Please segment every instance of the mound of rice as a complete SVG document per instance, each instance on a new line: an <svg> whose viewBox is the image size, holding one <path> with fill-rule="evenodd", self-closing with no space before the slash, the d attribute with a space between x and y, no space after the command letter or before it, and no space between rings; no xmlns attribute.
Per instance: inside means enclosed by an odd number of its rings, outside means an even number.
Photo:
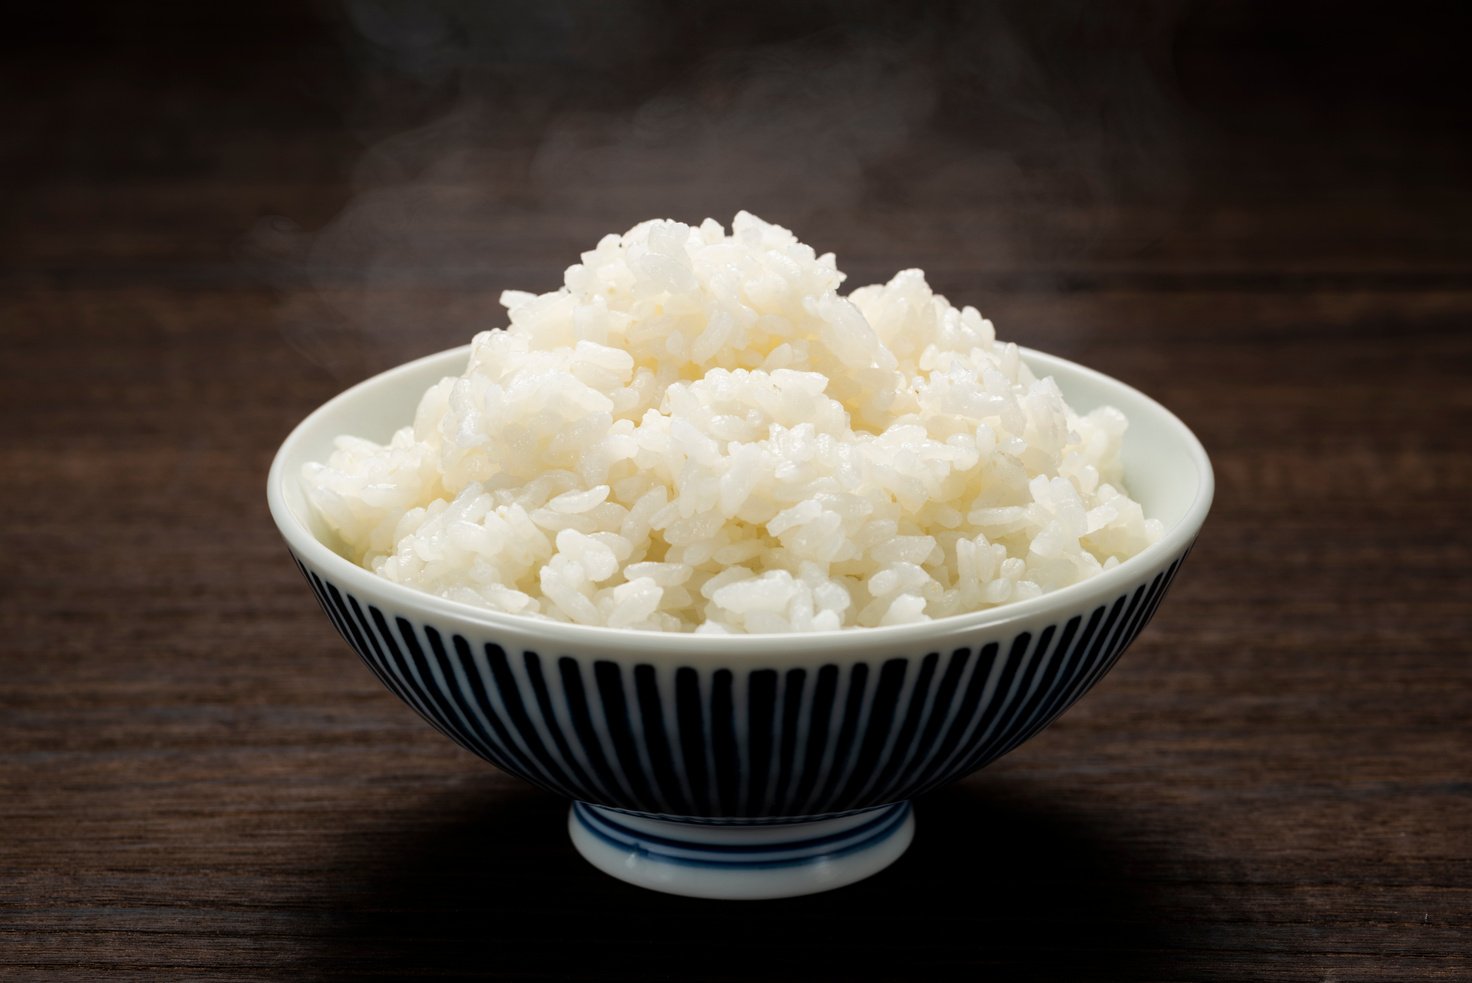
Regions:
<svg viewBox="0 0 1472 983"><path fill-rule="evenodd" d="M355 560L393 581L495 611L620 628L708 632L785 632L901 624L980 610L1059 589L1110 568L1159 537L1160 529L1121 488L1119 449L1127 421L1112 408L1076 415L1050 378L1037 379L973 307L954 308L914 269L843 296L833 254L818 255L785 229L741 212L729 233L712 219L696 227L658 219L606 238L566 271L564 288L542 295L506 291L509 327L476 335L465 375L442 380L425 394L412 421L385 446L345 435L327 462L304 469L309 498Z"/></svg>

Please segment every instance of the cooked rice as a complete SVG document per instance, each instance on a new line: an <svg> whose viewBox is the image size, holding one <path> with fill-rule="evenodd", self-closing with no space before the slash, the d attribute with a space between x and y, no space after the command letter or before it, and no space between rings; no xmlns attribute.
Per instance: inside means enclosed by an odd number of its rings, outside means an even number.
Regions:
<svg viewBox="0 0 1472 983"><path fill-rule="evenodd" d="M785 632L901 624L986 609L1074 584L1135 555L1161 532L1121 488L1120 445L1127 421L1113 408L1076 415L1050 378L1037 379L973 307L954 308L913 269L844 296L833 253L820 256L786 230L741 212L729 234L713 219L696 226L658 219L603 239L566 272L564 288L541 295L506 291L509 327L476 335L466 373L437 383L423 396L414 419L385 445L345 435L329 459L303 471L310 500L356 561L390 580L494 611L618 628L711 632Z"/></svg>

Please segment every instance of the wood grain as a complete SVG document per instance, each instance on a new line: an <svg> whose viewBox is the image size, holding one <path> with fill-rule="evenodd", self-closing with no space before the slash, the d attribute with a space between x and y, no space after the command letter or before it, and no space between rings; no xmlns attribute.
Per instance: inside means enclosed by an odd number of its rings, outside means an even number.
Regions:
<svg viewBox="0 0 1472 983"><path fill-rule="evenodd" d="M904 979L1307 980L1466 979L1472 972L1472 615L1467 589L1472 489L1472 200L1463 80L1439 61L1462 25L1336 20L1317 43L1313 13L1282 22L1242 4L1168 4L1177 60L1167 170L1123 171L1099 190L1078 182L1062 132L984 116L957 51L979 39L961 4L904 52L940 92L905 138L870 143L850 191L812 203L814 175L733 142L745 185L681 185L668 148L638 144L596 194L562 196L544 166L550 140L592 140L627 122L654 93L699 91L720 118L723 75L674 50L694 27L680 20L581 102L556 61L520 64L524 84L553 94L516 104L524 128L484 107L457 163L384 174L385 140L455 106L455 94L375 70L334 9L233 5L208 24L179 5L128 15L97 9L76 29L34 10L5 41L0 228L0 498L5 505L0 591L0 977L20 979L482 976L504 979L717 980ZM657 213L741 205L790 224L864 281L918 265L955 301L978 304L1006 337L1098 367L1153 394L1197 430L1218 469L1218 501L1197 549L1151 627L1098 689L1046 732L993 767L921 801L912 852L873 880L829 895L746 906L644 894L596 873L573 854L563 830L565 804L486 767L430 730L354 662L301 584L266 514L262 483L274 447L302 415L353 380L492 324L501 288L545 288L601 234ZM803 53L831 36L768 12L749 23L719 17L730 51ZM890 37L877 4L839 42ZM1345 67L1373 50L1372 87ZM1093 49L1065 31L1056 58Z"/></svg>

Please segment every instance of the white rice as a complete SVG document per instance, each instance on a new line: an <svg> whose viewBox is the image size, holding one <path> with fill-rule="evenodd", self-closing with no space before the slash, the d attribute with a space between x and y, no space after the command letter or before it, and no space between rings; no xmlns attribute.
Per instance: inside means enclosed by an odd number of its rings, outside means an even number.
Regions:
<svg viewBox="0 0 1472 983"><path fill-rule="evenodd" d="M467 372L434 385L388 446L342 436L328 462L304 469L310 499L356 561L392 581L500 612L622 628L711 632L788 632L899 624L975 611L1054 591L1116 565L1159 537L1161 530L1121 488L1119 449L1127 421L1113 408L1076 415L1050 378L1037 379L973 307L954 308L914 269L843 296L833 254L818 255L786 230L741 212L728 235L718 222L645 221L622 236L608 235L566 272L564 288L542 295L506 291L509 327L476 335Z"/></svg>

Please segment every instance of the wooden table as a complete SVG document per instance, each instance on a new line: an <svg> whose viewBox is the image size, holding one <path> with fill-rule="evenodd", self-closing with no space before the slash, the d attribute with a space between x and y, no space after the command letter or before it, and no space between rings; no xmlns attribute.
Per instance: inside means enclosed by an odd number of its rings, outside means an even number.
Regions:
<svg viewBox="0 0 1472 983"><path fill-rule="evenodd" d="M264 4L26 12L4 39L0 229L0 494L0 978L470 976L541 979L1452 980L1472 977L1472 615L1467 578L1472 467L1472 197L1465 76L1452 57L1467 25L1262 11L1221 3L1157 5L1147 17L948 8L908 20L862 5L831 26L814 10L527 15L514 5L451 8L451 22ZM264 508L264 472L277 443L304 413L357 378L495 325L500 289L546 289L597 236L654 215L728 218L740 206L789 225L864 281L920 265L952 300L980 305L1005 337L1101 368L1157 396L1197 430L1218 469L1218 501L1197 549L1156 620L1105 682L1052 728L995 766L919 802L916 845L888 872L833 894L761 904L706 903L641 892L596 873L573 854L563 829L565 806L455 749L381 688L334 635L288 560Z"/></svg>

